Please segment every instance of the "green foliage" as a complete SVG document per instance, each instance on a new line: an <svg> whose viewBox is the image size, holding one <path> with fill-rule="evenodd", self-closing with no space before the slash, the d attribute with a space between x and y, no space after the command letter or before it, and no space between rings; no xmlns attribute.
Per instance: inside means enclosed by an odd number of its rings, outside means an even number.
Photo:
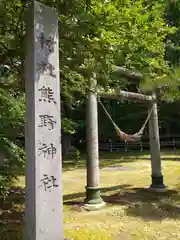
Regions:
<svg viewBox="0 0 180 240"><path fill-rule="evenodd" d="M75 133L77 128L77 124L70 119L64 118L63 117L62 123L62 127L63 131L67 133L74 134Z"/></svg>
<svg viewBox="0 0 180 240"><path fill-rule="evenodd" d="M141 89L146 90L150 90L165 84L170 84L170 79L172 78L172 74L167 62L164 58L165 52L165 41L168 34L173 34L176 28L167 26L164 17L165 6L164 1L150 2L139 0L135 2L131 0L127 1L101 1L93 0L87 6L87 1L61 1L59 5L60 36L61 78L62 99L65 106L66 104L66 111L63 112L65 116L73 119L71 114L84 106L77 104L80 96L77 92L86 93L87 85L87 79L91 76L92 72L96 73L98 84L105 87L111 86L126 87L127 83L127 79L117 78L110 79L112 70L114 65L124 66L130 69L142 72L144 76L144 80L140 85ZM161 93L164 93L164 89L162 89Z"/></svg>
<svg viewBox="0 0 180 240"><path fill-rule="evenodd" d="M178 1L167 1L166 8L165 16L167 21L168 25L172 26L176 28L176 32L173 33L175 34L169 34L167 39L166 48L166 59L169 61L170 65L175 66L179 65L180 57L180 28L179 30L180 22L180 2Z"/></svg>
<svg viewBox="0 0 180 240"><path fill-rule="evenodd" d="M25 160L24 151L23 147L21 143L18 139L18 137L23 137L24 113L24 94L19 93L11 91L11 89L8 90L0 89L0 123L1 121L0 128L0 151L5 157L5 164L1 167L0 172L0 195L6 196L13 180L17 175L18 170L24 168L24 164Z"/></svg>
<svg viewBox="0 0 180 240"><path fill-rule="evenodd" d="M23 171L25 159L24 152L24 143L19 140L24 138L24 112L25 108L24 89L24 74L23 65L24 53L23 44L24 46L25 25L23 20L24 14L28 1L22 1L2 0L0 3L0 124L0 151L5 157L5 163L1 169L0 174L1 178L0 183L0 195L6 196L13 180L16 177L19 170Z"/></svg>
<svg viewBox="0 0 180 240"><path fill-rule="evenodd" d="M50 6L57 7L59 20L60 42L59 41L60 62L62 114L62 127L64 132L74 134L80 131L82 136L85 125L84 116L85 108L84 104L85 100L85 96L88 89L88 79L95 73L99 85L107 88L112 86L124 88L128 88L127 79L119 77L110 78L115 65L117 65L142 72L144 79L140 84L141 90L151 90L161 86L160 92L164 97L164 99L173 99L178 98L178 80L180 72L177 64L179 56L179 14L180 10L178 2L167 1L125 0L120 1L116 0L111 1L97 0L85 1L87 0L64 0L58 1L58 7L55 1L45 0L41 0L41 2ZM1 0L0 5L0 118L0 134L17 147L17 151L21 152L21 143L17 139L23 136L24 120L23 122L24 110L24 58L25 14L30 0L23 1L19 0ZM132 111L132 105L126 105L127 112ZM9 70L5 70L4 65L7 65ZM119 106L115 106L115 111L118 111ZM18 161L14 156L14 164ZM169 85L165 89L164 85Z"/></svg>
<svg viewBox="0 0 180 240"><path fill-rule="evenodd" d="M180 74L180 65L179 67L180 59L180 46L179 48L180 42L180 2L178 1L166 1L165 18L165 20L168 26L171 26L177 30L173 32L168 34L166 40L166 47L165 58L171 68L172 73L169 77L166 85L162 90L161 88L161 92L163 95L163 99L164 99L171 102L175 100L179 100L180 99L179 88L180 82L179 84Z"/></svg>
<svg viewBox="0 0 180 240"><path fill-rule="evenodd" d="M24 119L24 94L12 92L11 90L6 90L0 89L0 123L1 121L0 130L0 134L6 136L7 136L12 139L14 139L19 136L22 135Z"/></svg>
<svg viewBox="0 0 180 240"><path fill-rule="evenodd" d="M74 161L73 162L73 164L76 164L74 165L78 164L79 161L81 156L80 151L75 147L71 146L69 149L67 156L66 154L66 159Z"/></svg>
<svg viewBox="0 0 180 240"><path fill-rule="evenodd" d="M3 167L0 168L0 195L4 197L6 197L6 195L10 192L8 192L14 179L16 179L18 172L19 169L23 170L22 169L24 168L25 158L24 151L22 147L20 147L7 139L6 137L1 137L0 140L0 149L1 153L3 152L6 158L5 157L5 162L3 166Z"/></svg>

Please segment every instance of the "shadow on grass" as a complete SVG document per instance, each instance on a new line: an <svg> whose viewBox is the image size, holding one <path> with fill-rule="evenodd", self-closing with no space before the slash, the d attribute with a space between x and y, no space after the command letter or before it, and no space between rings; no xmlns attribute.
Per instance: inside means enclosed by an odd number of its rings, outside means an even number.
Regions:
<svg viewBox="0 0 180 240"><path fill-rule="evenodd" d="M24 189L20 188L12 188L10 193L8 197L6 199L2 199L1 197L0 216L0 221L10 221L12 222L17 220L17 222L23 221L24 211L23 206L25 198Z"/></svg>
<svg viewBox="0 0 180 240"><path fill-rule="evenodd" d="M117 164L122 165L120 164L136 161L138 160L134 157L132 158L128 157L130 158L119 157L121 156L115 157L114 155L114 159L111 155L109 158L104 159L100 159L99 163L99 167L100 169L111 166L115 164ZM76 169L86 169L86 161L87 160L83 159L82 160L77 163L76 163L72 160L68 160L64 161L63 166L63 172L70 171L74 171Z"/></svg>
<svg viewBox="0 0 180 240"><path fill-rule="evenodd" d="M131 188L130 189L131 185L120 185L107 188L101 188L102 197L106 203L113 205L117 205L126 206L125 210L127 215L136 217L140 217L146 220L161 220L167 218L180 219L180 193L174 190L170 190L165 193L154 193L150 191L145 189L135 188ZM82 206L85 197L85 193L83 192L81 193L65 195L64 198L64 205L74 206L75 205ZM106 194L112 191L116 191L117 192L110 195ZM179 202L179 207L178 205Z"/></svg>
<svg viewBox="0 0 180 240"><path fill-rule="evenodd" d="M127 162L131 162L139 160L149 160L151 159L150 152L131 151L130 151L128 152L116 152L100 153L100 160L106 160L114 161L112 160L118 161L123 163ZM161 159L164 160L170 160L179 161L180 159L180 152L178 151L171 151L173 152L167 151L162 151L161 154Z"/></svg>
<svg viewBox="0 0 180 240"><path fill-rule="evenodd" d="M23 225L21 224L11 224L13 223L4 224L0 223L0 239L3 240L23 240Z"/></svg>
<svg viewBox="0 0 180 240"><path fill-rule="evenodd" d="M111 166L114 164L120 164L137 161L138 160L149 160L150 162L150 152L130 151L128 152L100 152L100 169L104 168L105 167ZM72 171L77 168L78 169L85 169L86 167L86 160L87 156L86 155L82 155L80 161L76 162L71 159L72 160L68 159L64 160L63 165L63 171ZM180 152L178 151L171 151L173 152L166 151L162 151L161 154L161 159L164 161L169 160L176 161L180 161Z"/></svg>
<svg viewBox="0 0 180 240"><path fill-rule="evenodd" d="M180 217L180 206L178 206L178 202L180 205L180 194L178 191L172 190L165 193L157 194L144 189L136 188L132 188L132 185L126 184L111 187L101 188L102 198L103 196L104 201L112 205L118 205L125 206L125 211L128 216L138 217L142 218L146 221L153 220L153 221L162 220L166 218L179 219ZM4 206L1 206L0 213L0 240L23 240L23 223L24 209L21 207L24 203L24 190L20 188L14 188L12 192L5 202L4 201ZM85 195L86 193L82 192L81 193L69 194L64 196L64 205L69 205L71 206L75 205L82 206ZM118 212L118 208L114 210Z"/></svg>
<svg viewBox="0 0 180 240"><path fill-rule="evenodd" d="M24 189L20 188L12 188L9 196L4 200L1 197L0 202L1 202L0 209L0 239L3 240L22 240L23 238L23 232L24 212L24 207L23 209L24 201Z"/></svg>
<svg viewBox="0 0 180 240"><path fill-rule="evenodd" d="M81 192L79 193L68 194L63 196L63 200L65 205L70 205L70 204L74 205L76 201L76 204L79 202L80 204L83 201L86 195L85 192ZM107 193L105 192L115 191L120 189L124 189L131 186L132 185L126 184L122 184L124 185L119 185L111 187L105 188L101 188L101 193ZM78 199L82 199L81 201L77 201L75 200ZM75 201L70 201L70 200L74 200Z"/></svg>
<svg viewBox="0 0 180 240"><path fill-rule="evenodd" d="M149 151L145 151L131 150L130 148L130 150L126 152L122 151L118 152L99 152L100 158L106 159L112 156L113 158L115 158L113 157L118 158L123 156L124 157L136 157L136 158L144 156L150 155L150 149ZM172 150L166 149L168 150L161 150L161 154L162 156L164 155L168 155L172 156L173 155L177 155L179 159L180 157L180 151L178 150Z"/></svg>
<svg viewBox="0 0 180 240"><path fill-rule="evenodd" d="M146 189L131 188L127 191L123 191L123 190L117 193L110 196L103 196L104 201L108 203L119 205L126 205L126 213L131 216L144 218L142 219L146 220L160 220L166 218L180 218L180 205L178 205L178 203L180 204L180 196L179 192L174 190L170 190L165 193L154 193Z"/></svg>
<svg viewBox="0 0 180 240"><path fill-rule="evenodd" d="M180 157L171 157L173 156L166 157L168 156L165 157L161 156L161 160L166 161L180 161ZM137 157L137 159L133 159L137 161L138 160L151 160L151 158L149 157L141 157L143 158Z"/></svg>
<svg viewBox="0 0 180 240"><path fill-rule="evenodd" d="M139 159L144 159L146 156L147 160L151 158L148 158L149 152L131 151L129 152L101 152L99 153L100 159L100 168L103 168L115 164L119 163L119 164L131 162L136 161ZM63 171L68 171L73 170L76 168L81 169L85 169L86 167L86 163L87 155L83 154L81 156L81 160L77 162L75 160L66 158L63 163Z"/></svg>

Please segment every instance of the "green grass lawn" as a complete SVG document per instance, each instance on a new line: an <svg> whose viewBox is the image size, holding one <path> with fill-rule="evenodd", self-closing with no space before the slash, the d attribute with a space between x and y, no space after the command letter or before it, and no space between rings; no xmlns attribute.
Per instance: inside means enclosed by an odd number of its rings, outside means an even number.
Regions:
<svg viewBox="0 0 180 240"><path fill-rule="evenodd" d="M107 204L103 209L91 212L85 211L82 206L85 195L86 173L83 160L75 167L68 162L64 166L63 173L64 203L64 226L65 236L74 240L106 240L110 239L119 240L180 240L180 167L179 154L166 153L162 154L162 162L165 184L169 186L169 191L164 194L154 194L142 189L151 184L151 168L148 154L121 155L120 153L110 154L100 154L100 182L102 189L102 196ZM18 197L14 198L6 202L2 210L0 210L0 240L22 240L24 200L20 192ZM20 177L18 182L15 185L22 188L24 187L24 177ZM114 167L123 167L121 168L111 168Z"/></svg>

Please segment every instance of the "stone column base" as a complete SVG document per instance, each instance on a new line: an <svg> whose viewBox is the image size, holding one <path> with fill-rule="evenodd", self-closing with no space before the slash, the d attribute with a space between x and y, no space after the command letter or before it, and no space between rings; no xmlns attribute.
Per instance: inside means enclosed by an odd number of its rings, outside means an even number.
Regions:
<svg viewBox="0 0 180 240"><path fill-rule="evenodd" d="M163 176L157 176L159 177L155 176L151 176L152 178L152 183L149 188L151 190L157 192L165 192L167 191L167 187L164 185L163 180Z"/></svg>
<svg viewBox="0 0 180 240"><path fill-rule="evenodd" d="M92 210L96 210L105 206L106 205L102 198L101 199L100 192L100 188L98 187L88 187L87 185L86 190L86 198L84 203L84 208L91 211Z"/></svg>

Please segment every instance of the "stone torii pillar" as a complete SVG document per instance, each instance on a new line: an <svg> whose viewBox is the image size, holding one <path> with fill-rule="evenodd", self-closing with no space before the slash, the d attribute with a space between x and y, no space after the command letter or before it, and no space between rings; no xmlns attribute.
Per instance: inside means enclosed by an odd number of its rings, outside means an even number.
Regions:
<svg viewBox="0 0 180 240"><path fill-rule="evenodd" d="M95 78L91 78L90 80L89 78L89 90L87 99L86 112L86 120L87 152L87 182L86 191L85 208L86 208L90 210L98 209L104 206L105 204L103 200L100 195L99 176L99 154L98 133L98 114L97 99L97 95L95 92L96 86L96 82Z"/></svg>
<svg viewBox="0 0 180 240"><path fill-rule="evenodd" d="M158 115L157 105L156 101L153 101L150 105L150 110L152 107L152 112L151 116L149 120L149 136L150 146L151 158L151 162L152 176L151 174L152 179L152 183L150 187L150 189L155 191L162 192L166 191L166 188L163 182L163 177L161 167L160 145L159 134ZM152 94L153 98L157 98L156 97L155 93Z"/></svg>

